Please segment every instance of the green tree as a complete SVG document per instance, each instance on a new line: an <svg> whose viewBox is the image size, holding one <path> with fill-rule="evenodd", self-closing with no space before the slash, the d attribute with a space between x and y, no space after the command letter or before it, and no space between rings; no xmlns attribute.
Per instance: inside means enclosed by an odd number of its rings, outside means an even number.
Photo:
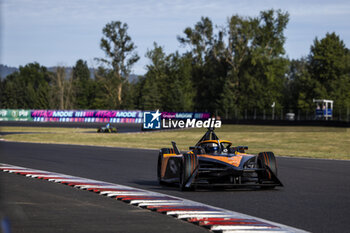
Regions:
<svg viewBox="0 0 350 233"><path fill-rule="evenodd" d="M116 109L118 104L117 99L118 94L117 90L117 86L119 85L118 79L115 78L114 73L111 69L103 68L105 67L99 66L95 72L95 81L96 85L95 92L95 99L93 103L92 102L92 107L96 109Z"/></svg>
<svg viewBox="0 0 350 233"><path fill-rule="evenodd" d="M146 110L161 109L162 106L160 101L161 97L159 93L158 86L156 82L152 81L149 75L147 75L139 81L140 83L140 92L138 104L139 108L143 110Z"/></svg>
<svg viewBox="0 0 350 233"><path fill-rule="evenodd" d="M148 51L146 55L150 60L145 77L140 80L140 92L138 104L141 109L159 109L165 111L191 111L193 108L193 104L194 92L191 78L192 72L192 66L191 62L192 60L185 56L181 56L178 52L167 55L164 52L162 47L154 43L154 48Z"/></svg>
<svg viewBox="0 0 350 233"><path fill-rule="evenodd" d="M311 46L310 53L308 60L308 67L309 79L306 79L314 85L310 85L300 92L299 103L302 98L301 97L309 95L308 99L309 103L314 98L330 99L334 100L334 107L336 112L341 112L345 113L348 107L350 107L350 95L349 91L350 87L350 56L349 49L345 47L344 42L334 33L327 33L325 37L320 40L316 38L313 45ZM309 104L313 108L313 104ZM306 82L302 82L303 85Z"/></svg>
<svg viewBox="0 0 350 233"><path fill-rule="evenodd" d="M292 59L289 63L289 67L287 73L287 77L284 84L283 93L284 93L283 100L283 105L288 112L297 112L298 106L303 106L303 109L310 109L310 106L307 106L311 103L306 102L305 96L299 100L299 92L310 85L312 84L307 81L307 79L310 79L307 68L308 63L307 58L303 57L299 59ZM301 83L304 82L304 85ZM297 102L302 101L299 103Z"/></svg>
<svg viewBox="0 0 350 233"><path fill-rule="evenodd" d="M107 79L105 79L106 83L104 86L106 92L105 94L111 102L111 106L114 108L121 106L122 102L122 98L123 86L127 79L131 71L132 65L139 60L139 56L134 51L136 47L127 32L128 28L128 25L119 21L113 21L110 23L106 24L103 30L103 36L101 40L100 45L101 49L105 52L107 58L102 58L96 59L111 69ZM101 76L99 82L103 82L103 76ZM110 88L107 88L106 85L114 85ZM108 79L115 79L112 81Z"/></svg>
<svg viewBox="0 0 350 233"><path fill-rule="evenodd" d="M212 112L219 110L219 114L233 113L237 110L241 111L245 108L270 109L271 103L276 102L276 107L281 108L282 104L283 89L285 82L285 75L288 69L288 60L282 56L285 52L283 47L285 42L284 30L288 22L289 15L279 10L261 11L259 16L254 18L250 17L244 17L237 15L230 17L225 27L219 27L216 35L213 30L213 24L208 18L202 17L200 21L192 28L186 28L184 31L185 37L178 37L179 42L183 45L189 46L190 50L186 55L192 58L192 81L195 85L196 90L195 103L197 110L208 110Z"/></svg>
<svg viewBox="0 0 350 233"><path fill-rule="evenodd" d="M260 85L259 92L254 99L260 104L256 106L251 105L247 105L261 109L270 109L272 103L275 102L275 108L279 111L282 107L283 101L283 92L282 92L286 78L285 76L288 70L289 62L283 55L285 54L284 46L285 40L284 31L289 20L289 14L285 13L280 10L267 10L260 13L256 35L254 38L252 45L251 65L254 66L253 76L256 77ZM247 93L246 100L252 96Z"/></svg>
<svg viewBox="0 0 350 233"><path fill-rule="evenodd" d="M349 73L349 62L348 58L349 54L349 50L345 46L344 42L334 33L327 33L324 39L319 40L317 37L314 41L314 43L311 47L309 58L309 70L313 78L317 80L323 85L327 84L330 89L328 83L338 79L342 75Z"/></svg>
<svg viewBox="0 0 350 233"><path fill-rule="evenodd" d="M73 68L72 74L73 82L73 90L75 98L75 108L82 109L88 109L94 100L93 80L90 77L90 71L87 65L87 62L82 60L83 59L79 59Z"/></svg>
<svg viewBox="0 0 350 233"><path fill-rule="evenodd" d="M49 100L50 98L49 92L50 86L50 74L45 67L37 63L30 63L25 66L20 66L19 71L7 76L3 83L3 90L1 99L2 99L1 103L2 107L9 108L46 109L50 108Z"/></svg>
<svg viewBox="0 0 350 233"><path fill-rule="evenodd" d="M180 56L177 52L169 55L167 59L168 59L165 80L165 86L163 94L163 109L167 111L190 111L194 108L193 101L194 95L192 82L191 77L192 70L191 61L188 57L184 56Z"/></svg>
<svg viewBox="0 0 350 233"><path fill-rule="evenodd" d="M207 17L201 17L201 19L193 28L187 27L184 31L185 37L177 36L178 40L182 45L186 45L190 46L194 61L197 65L202 66L205 62L205 58L209 53L214 42L213 27L212 21Z"/></svg>
<svg viewBox="0 0 350 233"><path fill-rule="evenodd" d="M178 41L184 46L187 46L191 49L184 56L191 64L191 77L190 79L193 84L192 92L194 96L193 101L194 102L192 106L196 106L196 110L215 111L218 107L218 100L223 87L223 79L226 75L226 69L223 62L218 58L217 54L222 52L222 41L221 39L222 35L221 31L218 35L214 35L212 21L206 17L202 17L200 21L195 24L193 28L187 27L184 31L185 37L178 37Z"/></svg>
<svg viewBox="0 0 350 233"><path fill-rule="evenodd" d="M136 109L137 107L137 96L139 92L138 91L138 86L136 82L132 82L128 81L124 83L122 95L123 102L121 106L122 109Z"/></svg>
<svg viewBox="0 0 350 233"><path fill-rule="evenodd" d="M222 57L219 58L227 64L227 74L223 82L224 88L218 101L223 110L233 113L235 111L242 105L242 95L244 91L242 86L242 82L244 78L243 74L248 74L244 68L249 66L250 53L251 51L250 44L252 43L256 29L257 19L245 18L234 14L228 21L227 27L222 30L222 37L220 37L223 48L222 53L214 52Z"/></svg>
<svg viewBox="0 0 350 233"><path fill-rule="evenodd" d="M147 71L144 78L140 80L141 84L140 93L139 103L139 107L146 110L157 109L163 109L162 103L164 103L165 99L165 95L168 90L166 88L166 75L167 59L162 47L155 43L153 44L154 48L147 51L146 56L150 60L150 64L146 66Z"/></svg>
<svg viewBox="0 0 350 233"><path fill-rule="evenodd" d="M246 18L236 15L233 16L229 19L227 27L222 30L222 36L217 44L221 48L221 52L215 52L216 56L227 64L227 74L224 81L224 86L221 97L219 101L222 110L227 110L231 113L237 109L241 111L245 109L257 109L261 111L264 109L270 109L271 104L275 101L277 109L282 107L282 91L285 80L285 74L288 69L288 60L282 56L285 52L283 46L285 41L284 30L288 22L289 15L280 11L269 10L260 12L259 17L252 18L250 17Z"/></svg>
<svg viewBox="0 0 350 233"><path fill-rule="evenodd" d="M57 66L55 72L51 77L51 105L53 108L60 109L72 109L74 105L75 100L73 92L73 79L71 75L68 79L66 76L66 71L65 67Z"/></svg>

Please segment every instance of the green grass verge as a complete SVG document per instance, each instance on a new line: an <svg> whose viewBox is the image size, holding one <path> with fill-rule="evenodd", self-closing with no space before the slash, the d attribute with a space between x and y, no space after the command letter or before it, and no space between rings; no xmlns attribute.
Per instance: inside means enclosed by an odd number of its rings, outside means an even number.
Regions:
<svg viewBox="0 0 350 233"><path fill-rule="evenodd" d="M216 130L217 135L222 139L226 139L232 141L234 145L242 145L249 146L249 152L254 154L263 151L273 151L276 155L285 156L336 159L350 159L350 133L349 129L343 128L321 127L302 127L280 126L256 126L234 125L225 125L220 129ZM69 144L90 145L120 147L157 149L165 147L171 147L170 141L176 141L181 150L188 150L188 147L195 144L201 137L206 130L204 129L193 129L161 132L110 134L99 134L93 129L71 128L9 127L0 127L0 131L5 132L30 132L30 134L10 134L0 137L8 141L47 143Z"/></svg>

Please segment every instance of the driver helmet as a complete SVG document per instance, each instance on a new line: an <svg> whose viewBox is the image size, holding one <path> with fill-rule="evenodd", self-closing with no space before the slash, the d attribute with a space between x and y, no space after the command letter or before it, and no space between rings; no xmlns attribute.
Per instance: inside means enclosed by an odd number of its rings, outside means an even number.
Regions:
<svg viewBox="0 0 350 233"><path fill-rule="evenodd" d="M218 152L219 148L218 149L218 144L216 143L210 143L206 145L206 149L207 153L214 153Z"/></svg>

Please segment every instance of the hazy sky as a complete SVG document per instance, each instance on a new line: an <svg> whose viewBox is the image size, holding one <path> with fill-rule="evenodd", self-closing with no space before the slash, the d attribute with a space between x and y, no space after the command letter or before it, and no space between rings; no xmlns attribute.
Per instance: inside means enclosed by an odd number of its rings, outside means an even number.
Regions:
<svg viewBox="0 0 350 233"><path fill-rule="evenodd" d="M345 43L350 48L350 0L335 0L331 1L317 0L296 0L292 1L274 0L265 1L261 0L170 0L54 0L1 0L1 44L0 63L12 66L17 66L36 61L45 66L53 66L60 65L73 66L78 59L87 60L89 66L97 66L92 58L105 56L103 52L99 47L99 43L102 36L102 29L106 23L117 20L127 23L129 27L129 34L136 45L138 54L141 58L132 70L137 74L143 74L148 60L145 56L147 49L152 49L154 41L165 48L166 53L173 52L177 50L184 51L177 40L177 35L182 35L183 30L188 26L192 27L203 16L209 17L215 25L225 25L228 17L237 14L244 16L258 16L260 11L274 8L289 12L290 20L285 33L287 38L285 46L287 56L291 58L299 58L308 54L315 37L323 38L327 32L336 32Z"/></svg>

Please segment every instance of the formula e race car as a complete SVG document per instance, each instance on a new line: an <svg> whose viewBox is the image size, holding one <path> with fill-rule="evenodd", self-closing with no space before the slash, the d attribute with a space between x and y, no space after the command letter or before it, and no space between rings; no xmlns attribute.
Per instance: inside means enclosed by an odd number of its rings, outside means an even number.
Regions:
<svg viewBox="0 0 350 233"><path fill-rule="evenodd" d="M106 125L106 126L98 128L97 131L99 133L117 133L117 128L115 127L111 127L109 123Z"/></svg>
<svg viewBox="0 0 350 233"><path fill-rule="evenodd" d="M241 186L256 186L265 189L272 189L278 186L284 186L277 177L277 169L276 158L272 152L262 152L257 155L247 154L245 151L249 148L246 146L240 146L234 147L230 141L220 140L214 132L214 129L209 129L194 147L189 147L190 151L182 154L177 147L175 142L172 143L173 148L163 148L159 151L157 171L158 180L160 184L179 184L180 190L190 190L200 186L207 186L211 187L216 186L232 187Z"/></svg>

